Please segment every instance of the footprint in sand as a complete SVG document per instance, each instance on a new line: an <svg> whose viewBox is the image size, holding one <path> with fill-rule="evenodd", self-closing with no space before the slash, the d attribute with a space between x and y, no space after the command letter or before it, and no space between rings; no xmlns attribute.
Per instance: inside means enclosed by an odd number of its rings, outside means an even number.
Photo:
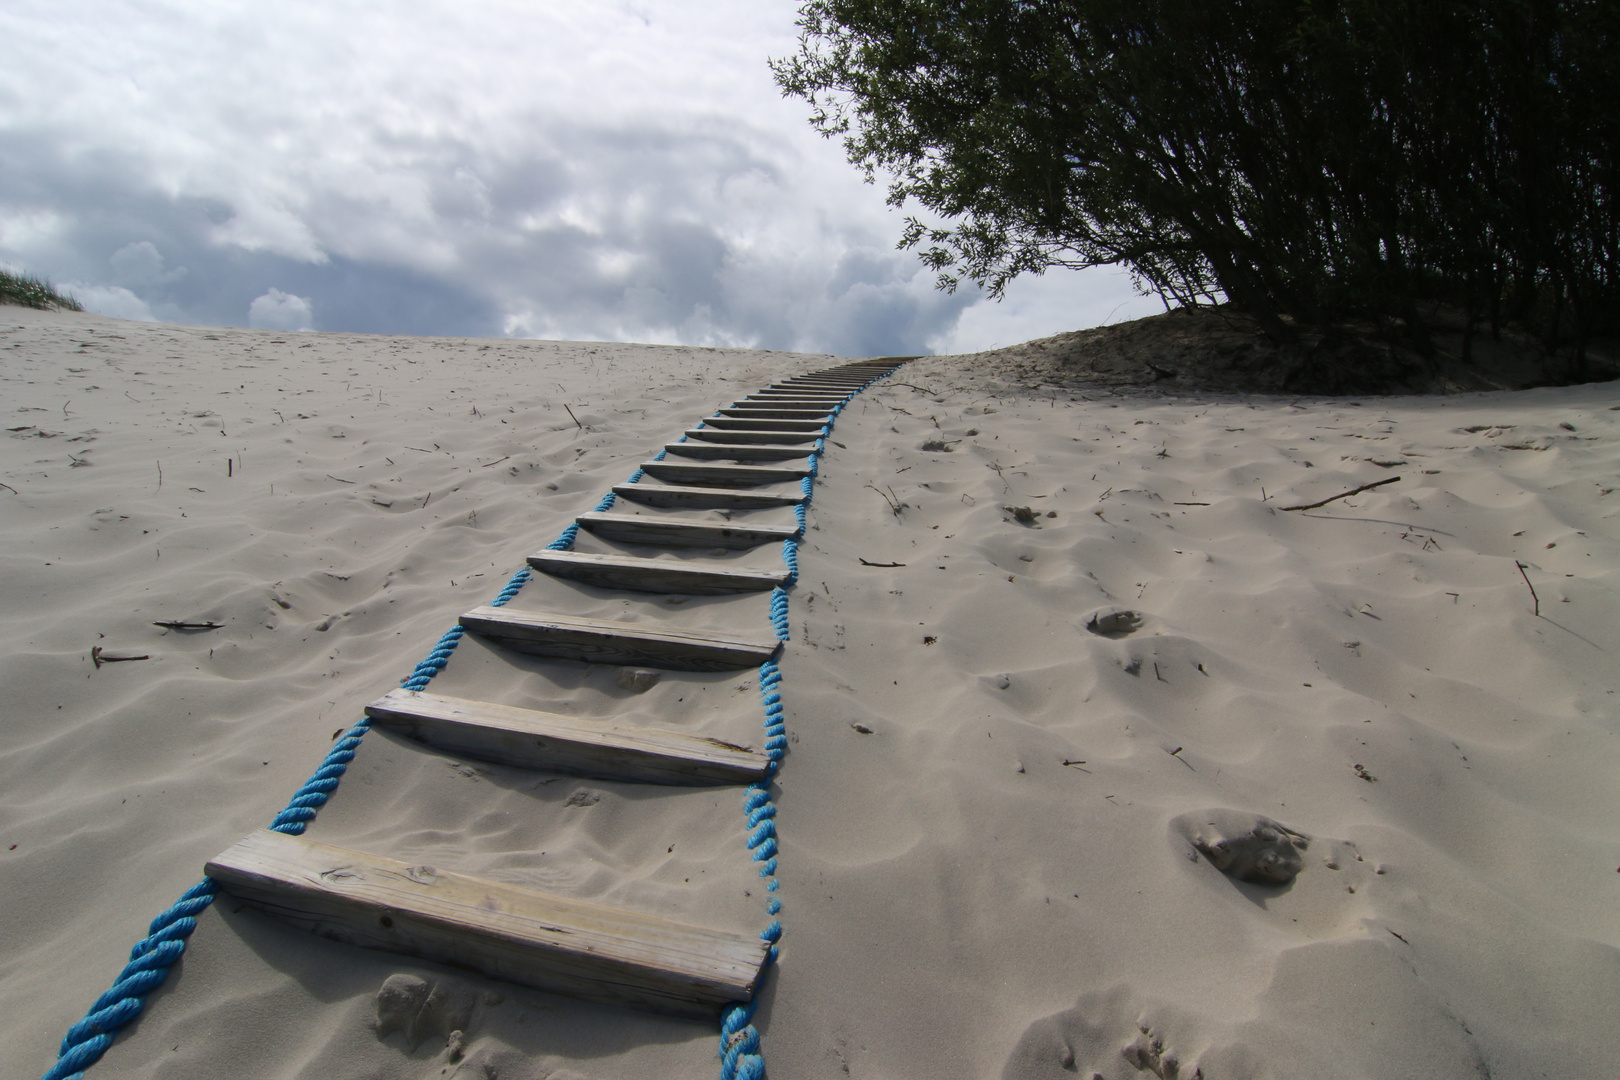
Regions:
<svg viewBox="0 0 1620 1080"><path fill-rule="evenodd" d="M434 1035L445 1041L447 1048L457 1052L465 1043L464 1033L470 1025L476 998L471 988L454 980L442 979L432 983L415 975L397 973L387 978L377 993L375 1030L379 1039L385 1039L396 1031L403 1033L406 1050L413 1053L424 1039Z"/></svg>
<svg viewBox="0 0 1620 1080"><path fill-rule="evenodd" d="M1220 871L1236 880L1262 884L1285 885L1293 881L1305 864L1301 854L1310 846L1309 838L1265 816L1222 808L1180 815L1172 821L1172 831L1187 839L1195 850Z"/></svg>
<svg viewBox="0 0 1620 1080"><path fill-rule="evenodd" d="M1106 608L1093 613L1087 620L1085 624L1087 630L1096 635L1116 639L1131 635L1141 628L1144 622L1143 614L1132 610L1117 608Z"/></svg>
<svg viewBox="0 0 1620 1080"><path fill-rule="evenodd" d="M1166 1080L1203 1080L1201 1067L1176 1048L1177 1042L1201 1042L1192 1019L1157 1001L1139 998L1122 985L1108 991L1083 995L1074 1007L1038 1020L1026 1029L1004 1067L1003 1080L1072 1080L1076 1075L1090 1080L1145 1080L1148 1076Z"/></svg>

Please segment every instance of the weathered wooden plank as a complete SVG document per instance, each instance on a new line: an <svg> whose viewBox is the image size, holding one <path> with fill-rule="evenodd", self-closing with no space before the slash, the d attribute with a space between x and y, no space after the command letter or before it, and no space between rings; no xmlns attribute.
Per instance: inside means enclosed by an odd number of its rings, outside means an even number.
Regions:
<svg viewBox="0 0 1620 1080"><path fill-rule="evenodd" d="M689 440L666 444L664 449L668 454L701 459L725 459L741 461L777 461L807 458L814 449L803 445L757 444L740 444Z"/></svg>
<svg viewBox="0 0 1620 1080"><path fill-rule="evenodd" d="M852 392L844 387L761 387L747 397L752 398L769 397L814 397L847 398Z"/></svg>
<svg viewBox="0 0 1620 1080"><path fill-rule="evenodd" d="M597 663L650 666L676 670L720 671L756 667L775 654L780 642L768 639L739 637L715 631L682 630L649 624L586 619L576 617L516 611L508 607L482 606L461 616L460 624L472 633L525 653Z"/></svg>
<svg viewBox="0 0 1620 1080"><path fill-rule="evenodd" d="M707 416L702 418L705 425L712 428L731 429L766 430L784 432L818 432L826 425L825 421L782 419L762 419L716 416Z"/></svg>
<svg viewBox="0 0 1620 1080"><path fill-rule="evenodd" d="M795 505L804 501L803 492L758 492L722 488L641 483L631 484L615 485L612 490L619 497L650 506L693 509L757 509Z"/></svg>
<svg viewBox="0 0 1620 1080"><path fill-rule="evenodd" d="M758 399L752 398L739 399L723 409L735 409L758 410L762 409L804 411L818 410L817 415L825 416L831 414L831 410L843 403L841 398L796 395L787 397Z"/></svg>
<svg viewBox="0 0 1620 1080"><path fill-rule="evenodd" d="M576 520L588 531L602 538L622 543L685 547L746 549L765 543L792 538L800 535L796 525L756 525L733 523L683 521L669 518L592 511L582 515Z"/></svg>
<svg viewBox="0 0 1620 1080"><path fill-rule="evenodd" d="M688 595L716 595L767 590L788 583L787 569L764 570L732 568L730 564L704 560L671 561L634 556L544 550L528 556L528 565L552 576L580 581L603 588Z"/></svg>
<svg viewBox="0 0 1620 1080"><path fill-rule="evenodd" d="M737 404L760 405L768 405L776 403L801 401L829 405L836 404L848 398L850 393L842 391L825 391L800 390L796 391L762 391L739 400Z"/></svg>
<svg viewBox="0 0 1620 1080"><path fill-rule="evenodd" d="M688 439L723 443L812 444L819 437L819 429L812 431L783 431L757 430L749 428L704 428L687 429L684 433ZM810 453L808 447L804 453Z"/></svg>
<svg viewBox="0 0 1620 1080"><path fill-rule="evenodd" d="M623 781L675 785L749 784L765 777L770 757L749 748L673 730L637 727L397 688L364 708L377 724L453 754L520 767Z"/></svg>
<svg viewBox="0 0 1620 1080"><path fill-rule="evenodd" d="M755 935L727 933L321 843L268 830L255 832L207 863L206 872L231 896L325 937L363 947L425 958L539 989L599 1001L692 1016L713 1016L730 1001L752 999L768 947Z"/></svg>
<svg viewBox="0 0 1620 1080"><path fill-rule="evenodd" d="M859 391L865 383L818 384L774 384L760 392L772 391L784 394L800 394L804 393L827 394L837 393L842 397L846 397Z"/></svg>
<svg viewBox="0 0 1620 1080"><path fill-rule="evenodd" d="M818 407L802 408L765 406L753 407L741 407L733 406L717 410L723 416L743 418L813 420L823 423L831 422L831 415L827 409Z"/></svg>
<svg viewBox="0 0 1620 1080"><path fill-rule="evenodd" d="M869 376L840 376L838 377L804 377L771 384L771 389L830 389L857 388L872 380Z"/></svg>
<svg viewBox="0 0 1620 1080"><path fill-rule="evenodd" d="M735 465L698 462L673 461L666 458L660 461L645 461L639 467L647 474L674 484L695 483L721 487L755 486L764 484L796 481L811 474L808 464L790 465Z"/></svg>

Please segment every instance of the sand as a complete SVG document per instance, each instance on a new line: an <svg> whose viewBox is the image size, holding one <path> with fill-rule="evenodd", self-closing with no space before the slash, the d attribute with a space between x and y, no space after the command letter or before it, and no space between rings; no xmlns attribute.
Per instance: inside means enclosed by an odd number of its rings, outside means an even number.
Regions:
<svg viewBox="0 0 1620 1080"><path fill-rule="evenodd" d="M773 1077L1572 1077L1612 1071L1609 1026L1620 1002L1617 746L1620 678L1620 385L1415 398L1309 399L1028 386L981 359L917 360L844 412L822 461L782 665L790 740L778 792L783 945L756 1020ZM604 344L394 338L164 326L0 307L5 426L0 472L5 703L0 716L0 1054L9 1075L37 1076L157 913L200 877L204 861L272 818L366 702L395 685L462 611L488 600L531 553L700 416L770 381L836 361L792 354ZM91 1077L661 1078L717 1075L713 1026L587 1004L317 938L222 900L204 913L183 961ZM745 933L766 923L737 791L658 789L537 774L453 758L375 730L309 837ZM755 677L666 674L649 690L620 687L611 669L517 660L468 640L433 689L759 744ZM514 604L765 633L764 598L663 604L536 580ZM439 985L457 1007L407 1026L377 1020L377 991L398 974ZM1217 868L1271 867L1295 861L1291 883L1240 881ZM1242 840L1264 818L1286 827L1267 858ZM1307 511L1284 510L1394 475L1400 481ZM775 545L731 556L748 567L773 565ZM157 620L215 621L216 631L164 631ZM93 665L92 649L146 660Z"/></svg>

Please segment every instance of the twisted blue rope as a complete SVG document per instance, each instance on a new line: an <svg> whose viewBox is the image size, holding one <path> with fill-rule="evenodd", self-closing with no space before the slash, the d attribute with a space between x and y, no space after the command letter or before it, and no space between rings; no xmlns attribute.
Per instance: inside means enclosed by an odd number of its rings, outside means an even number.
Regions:
<svg viewBox="0 0 1620 1080"><path fill-rule="evenodd" d="M219 885L206 876L149 924L148 935L132 947L129 961L110 987L66 1034L59 1047L59 1057L41 1080L82 1080L85 1071L102 1057L120 1031L143 1012L147 995L161 986L182 954L199 916L216 898ZM747 845L768 884L767 914L779 913L775 805L769 800L769 779L775 775L787 744L780 694L780 671L774 660L762 664L760 682L765 708L765 750L771 761L766 780L749 788L745 800L749 830ZM364 716L331 748L317 769L268 826L287 835L301 835L336 789L372 722ZM732 1006L722 1019L722 1080L763 1080L765 1074L758 1033L751 1025L755 1004ZM401 683L403 689L422 690L443 669L466 632L458 625L447 631ZM780 586L772 592L771 619L780 640L788 640L788 598ZM489 605L505 606L533 576L528 567L517 571ZM760 937L771 945L766 966L777 960L782 927L774 917ZM800 481L805 500L793 508L802 535L814 483L809 476ZM784 540L783 558L789 568L789 586L798 580L797 540ZM565 527L547 550L570 550L577 539L578 522ZM812 476L832 423L823 426L809 459ZM609 510L617 498L611 491L596 505L598 513ZM639 467L625 482L638 484L646 473ZM844 405L840 402L829 415L834 420ZM846 397L847 402L875 378ZM668 451L662 451L653 460L663 460Z"/></svg>
<svg viewBox="0 0 1620 1080"><path fill-rule="evenodd" d="M196 917L216 899L219 885L206 876L150 923L148 935L133 946L129 961L110 987L88 1010L86 1016L70 1028L59 1045L59 1057L41 1080L82 1080L85 1071L103 1056L120 1030L135 1020L144 1010L147 995L162 985L185 950L187 940L196 928ZM289 835L301 835L336 789L372 722L365 716L347 730L268 828ZM421 690L443 669L465 632L459 625L444 633L429 653L400 684L403 689ZM515 573L489 606L505 606L532 576L526 567ZM578 525L570 525L552 546L567 537L570 546Z"/></svg>
<svg viewBox="0 0 1620 1080"><path fill-rule="evenodd" d="M777 660L763 662L759 670L759 685L764 713L765 752L770 760L765 778L746 789L744 799L745 823L748 830L745 842L753 861L760 864L759 876L767 880L766 913L773 918L760 935L769 945L765 968L777 962L783 928L776 916L782 911L777 874L779 852L775 822L777 807L770 797L770 786L784 756L788 742L780 685L783 677ZM758 1002L732 1004L722 1016L720 1038L721 1080L765 1080L765 1065L759 1033L752 1023ZM842 402L831 411L829 424L823 427L808 460L811 475L801 479L802 502L792 507L800 536L806 529L808 505L812 498L819 454L823 453L832 422L843 407ZM789 635L789 595L783 586L772 590L769 617L779 640L786 641ZM798 580L798 538L784 539L782 555L789 572L787 588Z"/></svg>

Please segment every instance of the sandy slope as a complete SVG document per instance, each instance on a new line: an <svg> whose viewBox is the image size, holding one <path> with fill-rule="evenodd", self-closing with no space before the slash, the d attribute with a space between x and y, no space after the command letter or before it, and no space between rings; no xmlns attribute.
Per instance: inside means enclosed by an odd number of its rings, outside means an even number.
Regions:
<svg viewBox="0 0 1620 1080"><path fill-rule="evenodd" d="M1300 401L1016 389L951 357L919 361L845 413L823 464L783 668L791 742L780 785L784 944L759 1020L773 1077L1360 1077L1595 1077L1613 1067L1607 1029L1620 1001L1617 792L1620 391L1615 385L1435 399ZM0 308L6 435L0 460L5 705L0 730L0 1058L35 1076L155 913L198 878L203 861L272 817L363 703L396 683L461 610L488 600L528 554L705 411L823 358L708 350L213 331ZM716 1072L711 1028L585 1005L320 941L220 902L205 915L178 973L91 1077L704 1077ZM375 732L310 836L718 926L752 929L763 921L735 792L657 792L460 762ZM603 670L521 662L469 642L434 689L752 740L760 718L752 677L670 676L638 695ZM1312 838L1292 887L1234 883L1188 843L1214 810L1269 816ZM462 988L468 1053L451 1063L441 1031L379 1038L371 1025L378 986L399 971ZM655 604L537 581L518 603L747 631L765 628L764 600ZM1279 510L1394 474L1401 482L1308 512ZM1089 618L1122 608L1141 616L1133 632L1091 633ZM151 626L155 619L213 619L225 628L186 636ZM152 659L93 668L91 647ZM1541 594L1538 619L1515 559ZM732 556L768 566L774 549Z"/></svg>

